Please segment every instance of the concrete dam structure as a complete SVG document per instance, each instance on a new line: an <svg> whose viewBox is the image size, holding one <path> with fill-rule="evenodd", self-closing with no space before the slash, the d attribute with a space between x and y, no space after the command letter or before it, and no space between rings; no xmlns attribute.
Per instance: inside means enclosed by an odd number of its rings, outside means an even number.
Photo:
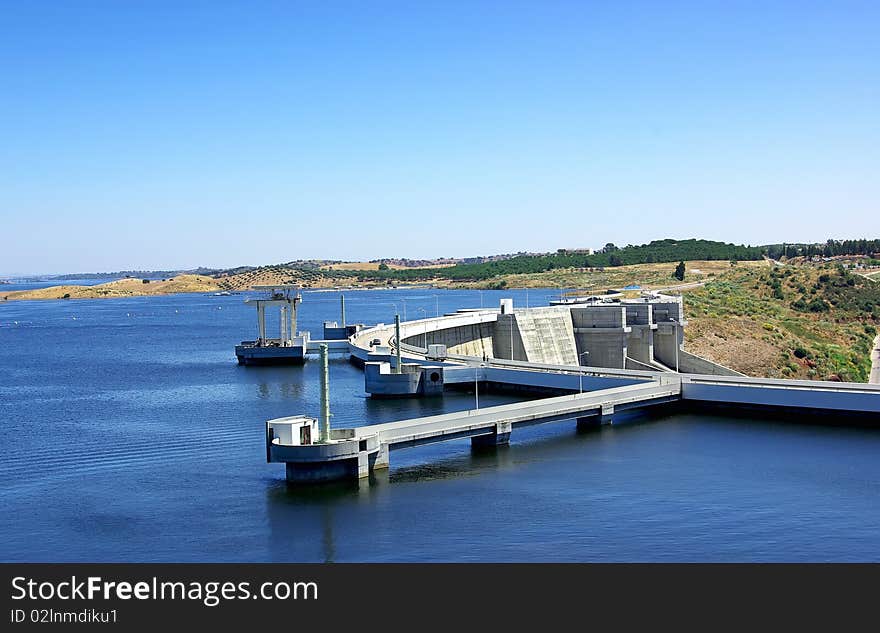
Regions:
<svg viewBox="0 0 880 633"><path fill-rule="evenodd" d="M498 309L464 310L438 317L360 328L344 340L312 341L303 346L305 352L320 348L325 368L327 351L342 352L364 369L365 391L373 397L436 397L451 389L474 390L476 407L470 411L343 429L330 429L327 372L322 370L322 407L318 417L298 415L268 421L266 427L266 457L269 462L285 463L287 479L298 484L367 477L373 470L388 467L391 451L447 440L470 438L473 446L482 448L508 443L511 432L521 426L572 420L579 427L612 423L618 412L652 406L752 407L785 412L788 416L841 415L880 424L880 385L750 378L682 349L684 321L682 298L653 294L630 300L600 301L515 310L511 299L502 300ZM479 409L479 393L486 388L517 392L540 398L508 405Z"/></svg>
<svg viewBox="0 0 880 633"><path fill-rule="evenodd" d="M717 375L740 375L735 371L681 350L686 323L681 297L650 295L637 299L521 309L514 310L512 300L502 300L500 310L457 313L458 321L444 316L443 328L433 327L440 324L432 319L404 324L401 336L405 351L426 352L430 345L443 345L448 355L511 360L554 365L574 365L615 369L674 370L686 373L703 373ZM419 332L418 324L422 324L423 330Z"/></svg>

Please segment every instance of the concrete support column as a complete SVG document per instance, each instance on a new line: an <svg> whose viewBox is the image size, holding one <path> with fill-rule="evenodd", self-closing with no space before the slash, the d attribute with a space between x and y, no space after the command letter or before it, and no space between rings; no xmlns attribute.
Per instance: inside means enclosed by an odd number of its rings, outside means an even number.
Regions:
<svg viewBox="0 0 880 633"><path fill-rule="evenodd" d="M290 319L290 332L291 338L296 337L297 321L297 302L295 298L291 300Z"/></svg>
<svg viewBox="0 0 880 633"><path fill-rule="evenodd" d="M266 337L265 305L261 302L258 302L257 305L258 324L259 330L259 338L261 343L265 343Z"/></svg>
<svg viewBox="0 0 880 633"><path fill-rule="evenodd" d="M282 306L280 310L280 344L282 347L287 345L288 336L287 333L288 324L287 313L287 306Z"/></svg>
<svg viewBox="0 0 880 633"><path fill-rule="evenodd" d="M329 441L330 437L329 385L329 366L328 347L326 343L319 346L321 367L320 370L320 415L319 420L320 442L325 443Z"/></svg>
<svg viewBox="0 0 880 633"><path fill-rule="evenodd" d="M357 478L365 478L369 477L370 469L370 456L365 452L361 452L357 458Z"/></svg>
<svg viewBox="0 0 880 633"><path fill-rule="evenodd" d="M389 445L386 443L382 443L376 456L373 465L373 469L388 469L390 466L390 454Z"/></svg>
<svg viewBox="0 0 880 633"><path fill-rule="evenodd" d="M481 449L510 444L509 441L512 426L509 421L503 421L496 424L494 431L488 434L471 437L471 444L473 449Z"/></svg>
<svg viewBox="0 0 880 633"><path fill-rule="evenodd" d="M613 424L614 405L609 404L607 405L602 405L599 415L577 418L577 428L579 431L595 429L601 426Z"/></svg>

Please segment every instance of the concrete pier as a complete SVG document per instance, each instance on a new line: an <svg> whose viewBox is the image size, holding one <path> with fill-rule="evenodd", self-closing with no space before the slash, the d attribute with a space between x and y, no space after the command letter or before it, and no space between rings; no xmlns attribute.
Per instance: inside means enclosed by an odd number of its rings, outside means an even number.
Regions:
<svg viewBox="0 0 880 633"><path fill-rule="evenodd" d="M651 383L612 388L598 392L568 395L531 402L525 402L355 428L331 430L329 443L304 444L299 438L314 436L313 432L284 432L287 426L316 425L315 419L298 416L267 421L267 461L285 463L288 481L303 483L367 476L372 469L388 466L391 451L439 442L470 437L476 449L508 443L513 428L597 416L601 419L611 407L623 410L666 403L677 400L681 390L680 381L674 376L665 376Z"/></svg>

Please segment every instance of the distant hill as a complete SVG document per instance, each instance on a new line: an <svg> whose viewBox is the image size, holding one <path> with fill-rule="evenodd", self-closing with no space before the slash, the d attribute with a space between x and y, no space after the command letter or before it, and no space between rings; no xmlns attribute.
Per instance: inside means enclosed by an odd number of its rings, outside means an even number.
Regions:
<svg viewBox="0 0 880 633"><path fill-rule="evenodd" d="M443 278L458 281L479 281L501 275L538 273L559 268L601 268L637 264L675 262L682 260L730 260L745 261L762 259L765 253L763 248L696 239L677 240L665 239L638 246L628 245L621 248L609 243L599 252L590 254L583 251L571 251L561 250L552 254L515 256L510 258L479 263L463 263L443 268L436 268L370 271L360 271L361 277L410 281L435 278Z"/></svg>
<svg viewBox="0 0 880 633"><path fill-rule="evenodd" d="M215 269L200 267L199 268L188 270L155 270L151 271L135 270L118 271L114 272L80 273L75 273L59 275L53 275L42 277L39 280L58 281L86 279L121 279L125 278L146 279L162 279L174 277L180 275L190 275L213 276L224 271L221 269Z"/></svg>
<svg viewBox="0 0 880 633"><path fill-rule="evenodd" d="M295 260L280 264L219 269L201 267L189 270L123 271L100 273L78 273L45 277L39 280L61 281L75 279L109 279L136 278L157 280L183 275L198 275L221 279L224 286L235 287L259 279L263 283L275 283L274 279L316 287L329 283L370 282L378 284L438 280L458 282L477 282L504 275L540 273L557 269L591 269L632 265L702 260L756 261L763 258L780 259L796 257L837 257L847 255L870 257L880 253L880 239L828 240L824 243L806 244L789 243L754 246L691 238L654 240L646 244L619 247L610 243L595 252L585 249L560 249L554 253L520 253L462 258L416 259L384 258L361 264L336 260Z"/></svg>
<svg viewBox="0 0 880 633"><path fill-rule="evenodd" d="M128 278L115 280L95 285L61 285L44 288L16 291L0 294L1 300L77 299L112 298L183 293L205 293L219 290L219 285L216 279L212 277L195 275L175 275L163 280L151 281L146 278Z"/></svg>

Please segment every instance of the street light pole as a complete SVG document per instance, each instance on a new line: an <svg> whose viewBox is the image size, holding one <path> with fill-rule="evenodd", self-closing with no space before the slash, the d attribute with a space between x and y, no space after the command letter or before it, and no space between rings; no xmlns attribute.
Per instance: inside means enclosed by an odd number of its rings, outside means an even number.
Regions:
<svg viewBox="0 0 880 633"><path fill-rule="evenodd" d="M395 331L396 373L398 374L402 373L402 352L401 348L402 344L401 337L400 320L400 316L398 313L395 317Z"/></svg>
<svg viewBox="0 0 880 633"><path fill-rule="evenodd" d="M510 360L513 361L514 359L513 336L513 332L514 318L511 312L509 322L510 320Z"/></svg>
<svg viewBox="0 0 880 633"><path fill-rule="evenodd" d="M435 299L435 316L439 318L439 295L432 295Z"/></svg>
<svg viewBox="0 0 880 633"><path fill-rule="evenodd" d="M582 382L583 376L583 372L579 370L579 392L583 394L583 386ZM578 355L579 367L580 365L580 359L585 355L589 355L589 351L585 351Z"/></svg>
<svg viewBox="0 0 880 633"><path fill-rule="evenodd" d="M424 330L424 348L427 353L427 325L426 320L423 324ZM423 313L425 319L427 319L427 315L426 311L423 307L419 307L418 310L419 312Z"/></svg>
<svg viewBox="0 0 880 633"><path fill-rule="evenodd" d="M479 410L479 403L478 382L478 368L479 367L475 366L475 408Z"/></svg>

